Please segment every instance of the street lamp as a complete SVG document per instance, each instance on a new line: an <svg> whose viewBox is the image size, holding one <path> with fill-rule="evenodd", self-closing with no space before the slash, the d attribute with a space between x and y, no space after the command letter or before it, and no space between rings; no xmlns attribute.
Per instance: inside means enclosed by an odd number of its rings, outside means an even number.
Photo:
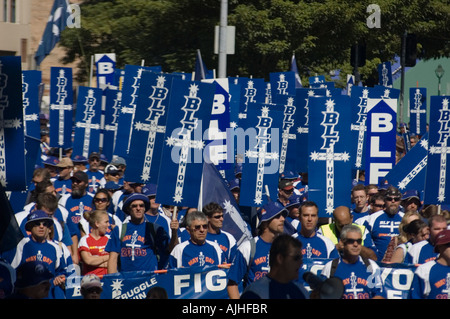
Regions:
<svg viewBox="0 0 450 319"><path fill-rule="evenodd" d="M441 79L443 76L445 72L445 71L442 66L442 65L439 64L435 71L435 73L438 79L438 96L442 95L441 94Z"/></svg>

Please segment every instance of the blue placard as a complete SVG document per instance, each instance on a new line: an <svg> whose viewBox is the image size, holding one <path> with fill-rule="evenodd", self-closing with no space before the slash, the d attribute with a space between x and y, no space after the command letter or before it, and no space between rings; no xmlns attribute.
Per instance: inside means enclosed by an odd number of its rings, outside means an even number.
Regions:
<svg viewBox="0 0 450 319"><path fill-rule="evenodd" d="M125 65L125 72L121 89L122 92L121 109L118 121L114 151L114 155L126 158L129 150L133 128L132 123L134 122L136 105L139 93L140 82L143 71L147 70L148 71L161 72L161 67L147 67L132 65Z"/></svg>
<svg viewBox="0 0 450 319"><path fill-rule="evenodd" d="M95 152L99 152L101 113L102 97L103 93L102 89L80 86L78 96L77 102L76 119L74 139L73 152L76 155L81 155L88 158L90 153Z"/></svg>
<svg viewBox="0 0 450 319"><path fill-rule="evenodd" d="M127 167L126 176L127 180L146 184L151 183L155 184L158 182L161 153L163 147L166 128L166 122L169 103L169 99L172 86L172 79L181 77L176 75L148 72L143 72L141 82L133 127L133 133L131 139L130 148L127 161L133 164Z"/></svg>
<svg viewBox="0 0 450 319"><path fill-rule="evenodd" d="M427 108L427 92L426 88L410 88L409 93L409 102L410 124L410 132L417 135L421 136L426 133L427 120L427 116L426 112Z"/></svg>
<svg viewBox="0 0 450 319"><path fill-rule="evenodd" d="M415 146L393 167L385 177L389 184L396 186L402 193L408 190L413 190L422 191L425 187L425 176L427 167L428 151L428 133L426 133Z"/></svg>
<svg viewBox="0 0 450 319"><path fill-rule="evenodd" d="M280 72L270 73L270 84L272 99L273 99L278 95L289 95L294 96L296 87L295 88L296 83L295 72L287 71L289 72Z"/></svg>
<svg viewBox="0 0 450 319"><path fill-rule="evenodd" d="M106 88L103 92L105 100L104 122L102 127L103 137L102 154L104 154L107 159L112 159L113 156L118 123L119 113L120 115L121 106L122 92L119 90L110 88Z"/></svg>
<svg viewBox="0 0 450 319"><path fill-rule="evenodd" d="M316 202L319 208L319 217L330 217L337 206L350 206L351 172L351 166L350 149L348 141L350 140L350 97L342 95L333 97L311 97L309 103L310 107L309 144L308 152L309 156L308 167L308 199Z"/></svg>
<svg viewBox="0 0 450 319"><path fill-rule="evenodd" d="M378 84L385 87L392 87L393 83L392 77L392 73L391 62L387 61L382 63L378 65L378 75L379 79Z"/></svg>
<svg viewBox="0 0 450 319"><path fill-rule="evenodd" d="M448 179L450 182L450 171L447 167L448 157L450 150L448 146L448 138L450 134L450 115L449 104L450 96L431 96L430 101L430 115L429 136L428 159L426 175L425 188L424 204L437 204L441 205L450 203L450 183L446 183Z"/></svg>
<svg viewBox="0 0 450 319"><path fill-rule="evenodd" d="M351 119L351 137L352 141L351 146L352 164L354 169L360 170L364 169L365 159L365 140L367 128L367 102L371 88L365 87L353 86L351 92L351 106L352 110Z"/></svg>
<svg viewBox="0 0 450 319"><path fill-rule="evenodd" d="M6 191L21 191L26 189L25 141L24 135L22 95L22 81L21 58L18 56L0 56L0 182Z"/></svg>
<svg viewBox="0 0 450 319"><path fill-rule="evenodd" d="M51 67L50 76L50 104L49 108L50 140L50 147L68 148L72 147L72 141L73 105L72 68L62 67Z"/></svg>
<svg viewBox="0 0 450 319"><path fill-rule="evenodd" d="M239 115L239 119L244 119L247 117L248 103L265 103L265 95L266 85L263 79L257 78L253 79L245 78L237 78L236 83L241 85L240 104Z"/></svg>
<svg viewBox="0 0 450 319"><path fill-rule="evenodd" d="M325 85L325 77L324 75L321 75L317 76L313 76L309 77L309 86L312 88L320 88L324 83Z"/></svg>
<svg viewBox="0 0 450 319"><path fill-rule="evenodd" d="M268 202L268 196L275 201L277 192L281 136L283 121L283 108L278 105L272 105L256 103L250 103L248 106L248 116L245 122L245 130L237 131L237 136L238 140L246 140L245 135L248 135L249 144L245 146L244 161L242 168L242 173L240 199L240 205L253 207L257 206L261 206ZM269 191L267 195L266 185Z"/></svg>
<svg viewBox="0 0 450 319"><path fill-rule="evenodd" d="M39 118L40 110L40 102L39 95L40 87L42 79L42 71L32 70L30 71L22 71L22 86L23 102L23 106L25 113L25 134L35 138L40 139L40 122Z"/></svg>
<svg viewBox="0 0 450 319"><path fill-rule="evenodd" d="M203 163L203 154L205 143L204 134L209 122L212 108L215 90L215 84L174 79L172 85L172 92L170 98L164 146L162 152L160 171L164 173L159 175L156 201L162 204L193 207L197 207L200 192Z"/></svg>
<svg viewBox="0 0 450 319"><path fill-rule="evenodd" d="M279 173L288 172L288 171L295 172L296 170L296 143L297 136L296 131L297 126L296 123L297 116L296 115L297 109L295 101L295 96L287 95L278 95L277 100L282 108L283 110L283 121L281 134L280 156ZM295 82L291 83L295 85Z"/></svg>
<svg viewBox="0 0 450 319"><path fill-rule="evenodd" d="M95 54L95 62L97 73L97 87L100 88L104 87L108 85L115 85L115 74L116 58L115 53L109 53L107 54Z"/></svg>
<svg viewBox="0 0 450 319"><path fill-rule="evenodd" d="M308 138L309 116L309 98L315 96L326 96L326 89L301 88L296 90L296 96L295 100L296 108L296 132L297 136L296 141L296 172L302 172L306 173L308 170Z"/></svg>
<svg viewBox="0 0 450 319"><path fill-rule="evenodd" d="M397 99L368 99L367 104L367 129L366 138L365 161L365 184L374 184L378 185L381 181L394 166L396 162L396 123Z"/></svg>

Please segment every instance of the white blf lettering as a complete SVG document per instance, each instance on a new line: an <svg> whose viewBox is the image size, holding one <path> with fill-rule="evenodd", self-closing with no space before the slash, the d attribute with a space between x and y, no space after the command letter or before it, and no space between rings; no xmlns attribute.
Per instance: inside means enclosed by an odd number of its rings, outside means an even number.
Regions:
<svg viewBox="0 0 450 319"><path fill-rule="evenodd" d="M392 169L392 163L371 163L370 166L370 179L369 183L372 184L378 184L379 177L380 178L386 176L388 172Z"/></svg>
<svg viewBox="0 0 450 319"><path fill-rule="evenodd" d="M371 131L377 133L381 133L388 132L392 131L393 127L392 120L393 119L391 114L387 113L372 113L371 119L372 123Z"/></svg>
<svg viewBox="0 0 450 319"><path fill-rule="evenodd" d="M380 148L380 137L378 136L371 136L371 142L370 155L371 157L386 158L390 158L391 156L391 151L381 151Z"/></svg>
<svg viewBox="0 0 450 319"><path fill-rule="evenodd" d="M98 74L103 74L101 75L107 74L111 74L114 72L113 63L109 62L99 62L98 65Z"/></svg>

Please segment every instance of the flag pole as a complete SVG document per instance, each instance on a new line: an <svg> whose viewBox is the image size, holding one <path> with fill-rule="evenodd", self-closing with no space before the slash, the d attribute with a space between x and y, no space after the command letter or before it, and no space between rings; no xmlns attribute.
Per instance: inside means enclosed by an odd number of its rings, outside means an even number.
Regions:
<svg viewBox="0 0 450 319"><path fill-rule="evenodd" d="M93 70L94 58L94 57L95 56L91 55L90 64L90 69L89 84L89 85L87 86L92 87Z"/></svg>

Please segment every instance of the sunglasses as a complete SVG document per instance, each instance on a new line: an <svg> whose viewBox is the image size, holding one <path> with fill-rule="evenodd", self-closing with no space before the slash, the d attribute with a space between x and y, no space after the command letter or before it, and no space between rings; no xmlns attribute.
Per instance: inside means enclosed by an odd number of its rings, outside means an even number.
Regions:
<svg viewBox="0 0 450 319"><path fill-rule="evenodd" d="M32 227L40 227L41 225L48 228L49 226L50 228L50 222L46 221L34 221L36 222L32 222Z"/></svg>
<svg viewBox="0 0 450 319"><path fill-rule="evenodd" d="M347 239L343 242L346 244L353 245L355 242L359 244L357 245L361 245L362 244L362 240L361 238L359 239Z"/></svg>
<svg viewBox="0 0 450 319"><path fill-rule="evenodd" d="M137 207L144 208L145 206L145 204L131 204L130 207L133 208L139 208Z"/></svg>
<svg viewBox="0 0 450 319"><path fill-rule="evenodd" d="M400 201L401 199L401 197L386 197L386 201Z"/></svg>
<svg viewBox="0 0 450 319"><path fill-rule="evenodd" d="M197 225L192 228L197 231L201 229L202 229L206 230L208 226L207 224L203 224L201 225Z"/></svg>
<svg viewBox="0 0 450 319"><path fill-rule="evenodd" d="M218 215L212 216L212 218L217 219L223 218L223 214Z"/></svg>
<svg viewBox="0 0 450 319"><path fill-rule="evenodd" d="M384 207L384 205L382 204L372 204L372 206L377 207Z"/></svg>
<svg viewBox="0 0 450 319"><path fill-rule="evenodd" d="M101 202L105 203L109 200L106 198L94 198L94 201L97 202Z"/></svg>

